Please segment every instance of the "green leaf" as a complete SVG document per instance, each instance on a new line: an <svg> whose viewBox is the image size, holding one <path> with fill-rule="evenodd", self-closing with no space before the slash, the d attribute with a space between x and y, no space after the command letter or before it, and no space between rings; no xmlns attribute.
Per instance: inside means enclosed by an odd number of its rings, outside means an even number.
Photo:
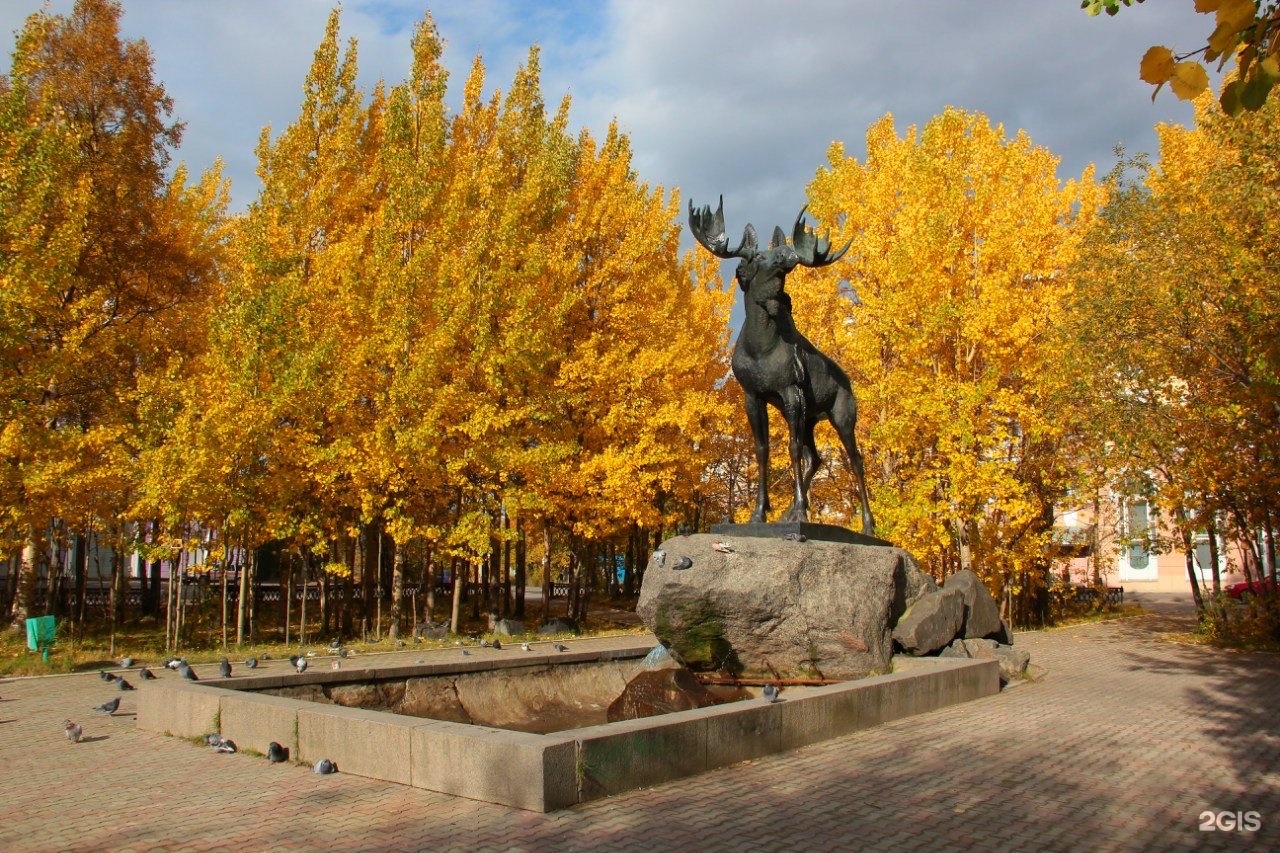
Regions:
<svg viewBox="0 0 1280 853"><path fill-rule="evenodd" d="M1240 95L1240 103L1246 110L1255 111L1261 108L1265 102L1273 82L1260 74L1255 73L1245 84Z"/></svg>

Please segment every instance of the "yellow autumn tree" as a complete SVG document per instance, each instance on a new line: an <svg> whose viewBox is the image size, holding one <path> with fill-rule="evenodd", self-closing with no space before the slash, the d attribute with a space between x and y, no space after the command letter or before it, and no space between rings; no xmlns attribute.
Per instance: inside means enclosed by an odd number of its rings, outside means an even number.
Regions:
<svg viewBox="0 0 1280 853"><path fill-rule="evenodd" d="M1196 102L1196 127L1159 126L1160 155L1158 168L1137 160L1135 176L1117 172L1115 193L1078 264L1079 290L1068 330L1079 363L1097 379L1090 393L1078 401L1094 428L1097 465L1116 488L1151 499L1164 525L1175 540L1149 542L1156 551L1176 547L1187 553L1189 582L1199 601L1193 537L1207 534L1215 549L1221 538L1234 539L1251 570L1276 571L1273 537L1280 509L1273 491L1280 469L1280 308L1277 298L1275 206L1279 200L1273 166L1280 144L1275 128L1277 105L1270 101L1255 112L1228 119L1207 91ZM1219 586L1216 559L1209 560L1214 588Z"/></svg>
<svg viewBox="0 0 1280 853"><path fill-rule="evenodd" d="M839 243L853 241L847 255L831 268L797 271L788 282L802 330L849 371L859 403L859 430L879 532L916 555L938 578L962 567L978 571L994 592L1033 585L1046 569L1053 503L1072 480L1067 456L1071 419L1063 401L1059 354L1050 342L1072 288L1067 272L1104 195L1091 170L1063 185L1055 175L1058 159L1020 132L1011 138L981 115L949 108L920 128L912 127L899 137L889 115L869 128L865 162L850 157L838 142L809 189L810 210ZM831 518L849 519L853 492L846 476L836 476L815 487L815 506Z"/></svg>
<svg viewBox="0 0 1280 853"><path fill-rule="evenodd" d="M199 343L183 326L216 291L225 190L216 167L196 187L188 187L185 168L166 176L172 152L181 141L182 125L169 119L174 105L153 77L151 56L145 42L120 39L120 5L109 0L79 0L68 16L34 13L19 36L11 73L0 84L5 103L5 228L22 227L27 233L5 239L3 290L6 346L4 456L11 466L9 522L25 542L18 596L11 611L18 622L32 609L36 560L48 560L43 538L48 530L83 536L90 526L111 549L113 577L136 536L133 508L141 476L137 461L150 435L140 407L147 405L146 377L176 371ZM120 613L124 598L115 594L113 613Z"/></svg>

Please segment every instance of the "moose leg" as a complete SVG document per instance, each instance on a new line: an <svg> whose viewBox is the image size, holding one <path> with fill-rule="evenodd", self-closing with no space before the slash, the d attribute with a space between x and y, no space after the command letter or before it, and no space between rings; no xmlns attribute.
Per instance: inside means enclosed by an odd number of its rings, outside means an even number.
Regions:
<svg viewBox="0 0 1280 853"><path fill-rule="evenodd" d="M766 403L762 397L748 393L746 397L745 406L748 421L752 432L757 466L757 492L755 509L750 519L750 523L765 523L770 509L768 494L769 450L768 415Z"/></svg>
<svg viewBox="0 0 1280 853"><path fill-rule="evenodd" d="M794 495L792 505L782 518L787 522L808 522L807 488L809 476L806 471L806 460L807 454L805 404L804 393L798 386L792 386L783 393L784 409L789 431L789 453L793 475ZM816 449L810 462L810 468L816 468Z"/></svg>
<svg viewBox="0 0 1280 853"><path fill-rule="evenodd" d="M857 445L855 433L856 419L856 406L851 395L846 398L841 394L832 410L831 421L848 455L850 464L856 483L861 507L862 533L871 536L875 536L875 526L870 507L865 475L863 458Z"/></svg>
<svg viewBox="0 0 1280 853"><path fill-rule="evenodd" d="M821 464L821 458L817 451L814 433L816 425L814 421L810 420L805 423L804 438L801 450L803 455L802 466L804 473L802 490L807 502L807 497L810 492L812 482Z"/></svg>

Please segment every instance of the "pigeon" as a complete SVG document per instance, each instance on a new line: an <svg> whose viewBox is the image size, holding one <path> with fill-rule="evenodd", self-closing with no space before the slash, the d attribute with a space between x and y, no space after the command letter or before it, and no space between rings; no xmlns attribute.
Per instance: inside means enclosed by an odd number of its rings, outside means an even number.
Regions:
<svg viewBox="0 0 1280 853"><path fill-rule="evenodd" d="M792 532L786 534L783 538L788 541L800 542L802 543L808 540L805 535L798 533Z"/></svg>
<svg viewBox="0 0 1280 853"><path fill-rule="evenodd" d="M157 678L148 668L144 667L138 672L143 680L154 680Z"/></svg>
<svg viewBox="0 0 1280 853"><path fill-rule="evenodd" d="M693 563L692 559L687 556L682 556L673 567L673 570L678 571L686 570L692 567Z"/></svg>
<svg viewBox="0 0 1280 853"><path fill-rule="evenodd" d="M338 656L345 659L349 656L350 652L344 648L340 648L337 652Z"/></svg>
<svg viewBox="0 0 1280 853"><path fill-rule="evenodd" d="M714 542L712 545L712 549L721 553L735 553L736 550L734 546L727 542Z"/></svg>
<svg viewBox="0 0 1280 853"><path fill-rule="evenodd" d="M521 643L522 650L528 652L533 650L529 642L526 641Z"/></svg>
<svg viewBox="0 0 1280 853"><path fill-rule="evenodd" d="M308 663L305 658L298 658L295 663L296 673L303 673L307 669Z"/></svg>
<svg viewBox="0 0 1280 853"><path fill-rule="evenodd" d="M653 552L652 559L655 561L658 568L664 567L666 555L665 550L657 550Z"/></svg>
<svg viewBox="0 0 1280 853"><path fill-rule="evenodd" d="M283 747L278 743L273 741L269 743L267 754L268 760L272 763L280 763L288 760L289 753L288 749Z"/></svg>
<svg viewBox="0 0 1280 853"><path fill-rule="evenodd" d="M134 663L134 659L131 657L125 656L127 657L122 658L119 663L122 668L131 668Z"/></svg>
<svg viewBox="0 0 1280 853"><path fill-rule="evenodd" d="M178 667L178 671L181 677L188 680L198 681L199 679L189 665L183 660Z"/></svg>
<svg viewBox="0 0 1280 853"><path fill-rule="evenodd" d="M228 658L224 656L220 659L219 670L220 676L223 678L229 678L232 672L232 668Z"/></svg>
<svg viewBox="0 0 1280 853"><path fill-rule="evenodd" d="M482 648L486 648L490 647L491 643L486 639L481 639L479 644Z"/></svg>
<svg viewBox="0 0 1280 853"><path fill-rule="evenodd" d="M322 775L336 773L338 768L335 763L328 759L321 759L314 765L313 772Z"/></svg>
<svg viewBox="0 0 1280 853"><path fill-rule="evenodd" d="M258 662L257 658L251 657L246 659L244 663L245 667L249 669L253 669L258 666Z"/></svg>
<svg viewBox="0 0 1280 853"><path fill-rule="evenodd" d="M553 648L558 652L566 652L570 650L566 645L559 643L554 643Z"/></svg>
<svg viewBox="0 0 1280 853"><path fill-rule="evenodd" d="M765 700L770 703L774 703L779 701L779 687L775 684L766 684L763 688L762 695Z"/></svg>
<svg viewBox="0 0 1280 853"><path fill-rule="evenodd" d="M94 707L92 710L110 715L115 713L119 706L121 697L117 696L109 701Z"/></svg>
<svg viewBox="0 0 1280 853"><path fill-rule="evenodd" d="M220 743L215 746L213 751L220 753L225 753L229 754L237 752L237 748L234 742L229 739L223 739Z"/></svg>
<svg viewBox="0 0 1280 853"><path fill-rule="evenodd" d="M223 737L218 733L210 733L205 735L204 740L208 746L215 747L223 741Z"/></svg>
<svg viewBox="0 0 1280 853"><path fill-rule="evenodd" d="M100 676L101 680L108 683L112 682L116 679L115 675L105 670L100 671Z"/></svg>
<svg viewBox="0 0 1280 853"><path fill-rule="evenodd" d="M405 646L405 642L401 639L396 639L395 644L396 648L402 648Z"/></svg>
<svg viewBox="0 0 1280 853"><path fill-rule="evenodd" d="M117 678L117 685L120 691L130 691L137 689L123 677Z"/></svg>
<svg viewBox="0 0 1280 853"><path fill-rule="evenodd" d="M291 665L296 667L299 660L300 659L298 655L290 655L289 660Z"/></svg>
<svg viewBox="0 0 1280 853"><path fill-rule="evenodd" d="M315 657L317 653L313 650L306 652L306 657L308 658Z"/></svg>
<svg viewBox="0 0 1280 853"><path fill-rule="evenodd" d="M165 663L165 667L175 670L179 670L186 662L185 658L170 658Z"/></svg>
<svg viewBox="0 0 1280 853"><path fill-rule="evenodd" d="M340 646L340 639L335 637L330 643L329 645L329 649L336 652Z"/></svg>
<svg viewBox="0 0 1280 853"><path fill-rule="evenodd" d="M461 650L461 655L464 656L469 656L470 652L466 649L465 648Z"/></svg>
<svg viewBox="0 0 1280 853"><path fill-rule="evenodd" d="M64 725L65 735L68 740L74 743L79 743L83 733L82 727L68 719L64 721Z"/></svg>
<svg viewBox="0 0 1280 853"><path fill-rule="evenodd" d="M500 641L495 638L491 644L492 648L498 650L502 650L502 645Z"/></svg>

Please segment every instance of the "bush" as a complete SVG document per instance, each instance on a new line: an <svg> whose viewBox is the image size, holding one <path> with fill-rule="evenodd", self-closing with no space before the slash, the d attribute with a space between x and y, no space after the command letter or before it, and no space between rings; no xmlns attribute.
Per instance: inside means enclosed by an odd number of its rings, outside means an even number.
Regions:
<svg viewBox="0 0 1280 853"><path fill-rule="evenodd" d="M1199 630L1212 644L1236 648L1280 650L1280 596L1272 594L1262 595L1247 595L1239 601L1222 593L1217 596L1206 600L1206 608L1202 616Z"/></svg>

